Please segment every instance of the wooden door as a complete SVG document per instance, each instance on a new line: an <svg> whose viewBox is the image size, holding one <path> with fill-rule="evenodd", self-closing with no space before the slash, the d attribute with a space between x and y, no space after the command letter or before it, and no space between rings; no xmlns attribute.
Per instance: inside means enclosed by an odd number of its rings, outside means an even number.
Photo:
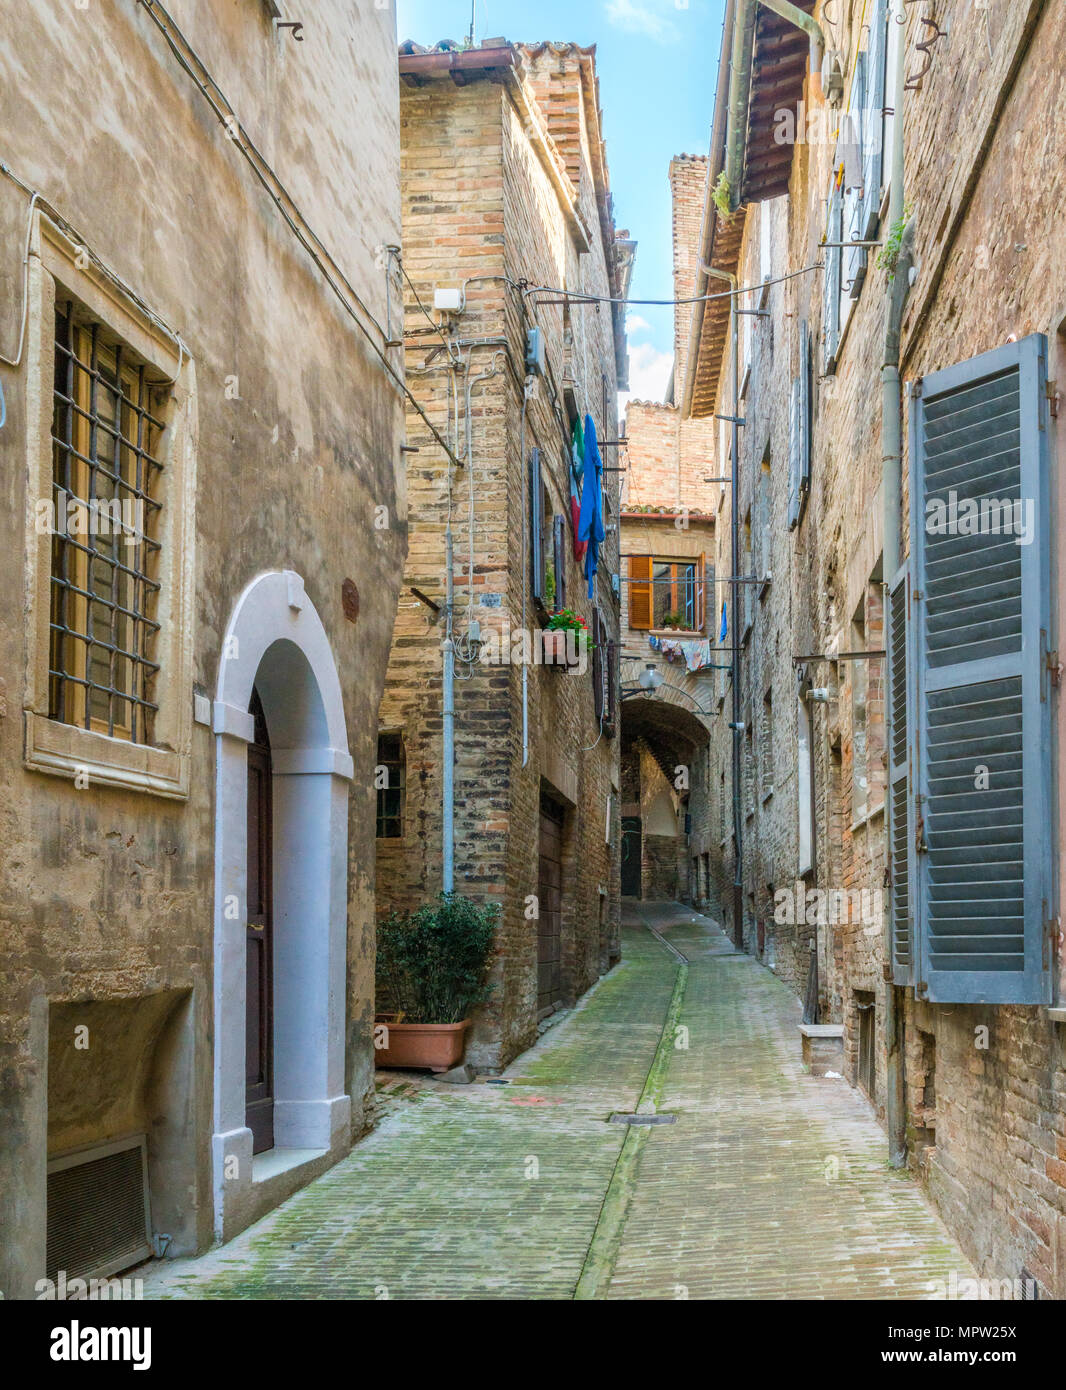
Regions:
<svg viewBox="0 0 1066 1390"><path fill-rule="evenodd" d="M253 1154L274 1148L273 1121L272 864L272 769L269 739L259 696L254 690L250 710L255 722L255 739L248 749L247 842L246 1011L246 1123L253 1133Z"/></svg>
<svg viewBox="0 0 1066 1390"><path fill-rule="evenodd" d="M622 821L621 881L621 895L639 899L641 895L642 826L640 816L623 816Z"/></svg>
<svg viewBox="0 0 1066 1390"><path fill-rule="evenodd" d="M538 1018L548 1016L563 997L561 935L562 861L562 835L564 812L552 799L542 796L540 812L538 954Z"/></svg>

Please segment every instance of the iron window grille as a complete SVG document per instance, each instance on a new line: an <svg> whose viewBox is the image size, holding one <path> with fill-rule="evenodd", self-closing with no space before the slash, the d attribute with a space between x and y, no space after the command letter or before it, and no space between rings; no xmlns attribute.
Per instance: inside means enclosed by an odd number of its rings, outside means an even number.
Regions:
<svg viewBox="0 0 1066 1390"><path fill-rule="evenodd" d="M145 363L70 300L56 310L52 439L53 468L49 691L49 718L137 743L151 743L157 705L153 694L159 667L153 657L158 630L160 475L167 387L149 379Z"/></svg>
<svg viewBox="0 0 1066 1390"><path fill-rule="evenodd" d="M402 838L405 783L405 760L402 736L398 734L379 735L377 765L386 770L385 785L377 787L377 816L376 835L378 839L393 838Z"/></svg>

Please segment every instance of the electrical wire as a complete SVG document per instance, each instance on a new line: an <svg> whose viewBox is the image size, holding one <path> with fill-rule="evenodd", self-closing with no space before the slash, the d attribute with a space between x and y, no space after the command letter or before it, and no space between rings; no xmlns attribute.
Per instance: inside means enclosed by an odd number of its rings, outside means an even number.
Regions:
<svg viewBox="0 0 1066 1390"><path fill-rule="evenodd" d="M525 295L540 294L553 294L563 296L562 303L602 303L639 306L666 307L692 305L761 291L768 286L784 282L816 270L824 269L824 262L814 262L807 266L780 276L761 280L755 284L712 294L674 299L626 299L577 293L562 288L549 286L531 286L524 291ZM558 302L550 300L538 300L540 304Z"/></svg>
<svg viewBox="0 0 1066 1390"><path fill-rule="evenodd" d="M345 311L364 336L371 350L453 464L459 465L455 455L377 343L360 314L378 331L384 344L389 341L387 334L308 223L294 200L240 123L233 108L201 59L159 0L138 0L162 34L175 59L207 101L217 118L294 235L315 264ZM197 74L178 42L201 70Z"/></svg>

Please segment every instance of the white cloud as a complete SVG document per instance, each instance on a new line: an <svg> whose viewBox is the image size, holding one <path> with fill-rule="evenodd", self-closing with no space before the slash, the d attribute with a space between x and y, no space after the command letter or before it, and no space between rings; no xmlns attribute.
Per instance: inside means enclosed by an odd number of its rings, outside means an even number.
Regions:
<svg viewBox="0 0 1066 1390"><path fill-rule="evenodd" d="M627 333L632 334L650 330L651 326L649 322L639 315L631 312L626 316L626 329Z"/></svg>
<svg viewBox="0 0 1066 1390"><path fill-rule="evenodd" d="M630 390L619 394L620 409L626 407L630 400L662 401L665 396L673 366L673 354L659 350L649 343L630 345Z"/></svg>
<svg viewBox="0 0 1066 1390"><path fill-rule="evenodd" d="M679 28L668 16L670 11L677 12L679 7L675 0L606 0L606 15L611 24L629 33L638 34L664 44L678 42L682 36Z"/></svg>

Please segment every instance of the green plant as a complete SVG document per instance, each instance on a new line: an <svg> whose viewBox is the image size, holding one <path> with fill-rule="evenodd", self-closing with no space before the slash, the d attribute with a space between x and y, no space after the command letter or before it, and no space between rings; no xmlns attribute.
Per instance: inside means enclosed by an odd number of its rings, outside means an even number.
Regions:
<svg viewBox="0 0 1066 1390"><path fill-rule="evenodd" d="M726 174L724 170L720 172L712 192L712 199L719 214L726 222L732 217L731 195L732 191Z"/></svg>
<svg viewBox="0 0 1066 1390"><path fill-rule="evenodd" d="M565 608L553 613L548 622L548 631L574 631L577 635L578 646L587 650L590 640L590 636L586 622L573 608Z"/></svg>
<svg viewBox="0 0 1066 1390"><path fill-rule="evenodd" d="M913 210L909 205L905 205L902 214L892 225L888 236L877 257L877 265L888 273L889 282L893 279L898 262L904 230Z"/></svg>
<svg viewBox="0 0 1066 1390"><path fill-rule="evenodd" d="M546 567L545 580L545 594L547 605L549 608L553 605L556 593L556 583L553 563L549 562Z"/></svg>
<svg viewBox="0 0 1066 1390"><path fill-rule="evenodd" d="M675 611L666 614L661 621L664 628L682 628L685 623L684 616L679 612Z"/></svg>
<svg viewBox="0 0 1066 1390"><path fill-rule="evenodd" d="M442 1024L461 1022L491 991L486 982L487 968L500 912L498 904L477 904L459 895L441 893L435 902L427 903L409 913L392 912L379 925L377 939L377 977L379 1000L401 1015L404 1022Z"/></svg>

